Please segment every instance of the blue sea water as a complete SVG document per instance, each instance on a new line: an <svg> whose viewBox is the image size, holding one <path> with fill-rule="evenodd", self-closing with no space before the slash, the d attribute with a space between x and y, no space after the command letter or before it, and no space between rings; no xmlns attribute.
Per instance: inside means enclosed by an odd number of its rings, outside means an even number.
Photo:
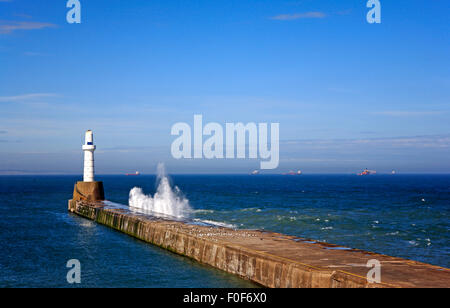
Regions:
<svg viewBox="0 0 450 308"><path fill-rule="evenodd" d="M171 175L172 183L179 187L193 208L192 218L231 224L238 228L264 229L420 261L450 268L450 175L380 175L360 177L351 175L310 175L294 176L260 175L256 176L236 175ZM251 283L140 241L67 212L67 201L79 176L0 176L0 287L70 287L66 280L68 259L78 259L81 263L81 287L255 287ZM129 190L137 185L150 195L155 193L155 176L98 176L104 183L107 200L127 205Z"/></svg>

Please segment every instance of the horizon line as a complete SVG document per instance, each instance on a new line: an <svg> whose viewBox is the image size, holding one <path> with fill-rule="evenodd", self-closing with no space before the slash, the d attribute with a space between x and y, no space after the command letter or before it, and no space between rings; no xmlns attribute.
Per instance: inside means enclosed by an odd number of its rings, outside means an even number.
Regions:
<svg viewBox="0 0 450 308"><path fill-rule="evenodd" d="M258 174L244 173L167 173L167 175L230 175L247 175L255 177L269 175L282 175L299 177L307 175L358 175L358 172L315 172L307 173L303 172L303 173L299 175L295 174L294 175L286 173L262 173ZM0 176L78 176L83 177L83 173L28 173L6 174L1 174L0 172ZM386 172L387 173L382 173L378 172L380 173L369 175L369 177L384 175L390 175L394 176L403 175L450 175L450 172L402 172L394 174ZM95 176L117 176L130 177L123 173L100 173ZM143 176L157 176L157 173L141 173L136 177ZM131 177L135 177L135 175L131 175Z"/></svg>

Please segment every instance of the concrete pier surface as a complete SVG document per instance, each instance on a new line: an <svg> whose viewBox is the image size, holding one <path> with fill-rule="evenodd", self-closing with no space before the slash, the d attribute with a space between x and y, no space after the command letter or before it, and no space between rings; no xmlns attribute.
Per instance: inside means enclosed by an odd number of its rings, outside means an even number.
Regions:
<svg viewBox="0 0 450 308"><path fill-rule="evenodd" d="M287 288L356 288L360 287L377 288L402 288L407 287L450 288L450 269L423 263L329 244L271 232L251 230L237 230L220 227L214 227L158 218L111 206L106 203L78 200L69 200L69 211L120 231L139 239L222 270L252 281L266 287ZM366 276L370 268L365 266L370 259L377 259L381 264L381 283L368 283Z"/></svg>

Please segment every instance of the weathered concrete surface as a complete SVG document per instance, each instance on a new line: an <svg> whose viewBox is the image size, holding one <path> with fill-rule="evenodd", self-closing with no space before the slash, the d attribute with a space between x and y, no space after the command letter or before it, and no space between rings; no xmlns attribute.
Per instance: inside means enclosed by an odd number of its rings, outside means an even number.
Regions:
<svg viewBox="0 0 450 308"><path fill-rule="evenodd" d="M312 287L328 288L333 287L450 287L450 270L445 268L408 260L357 250L340 250L338 246L316 242L276 233L250 230L238 230L194 225L181 222L160 219L131 212L127 210L107 207L103 202L92 203L70 200L69 211L108 226L142 240L162 247L178 254L183 255L267 287L307 288ZM367 282L366 275L369 269L366 265L369 259L378 259L381 263L381 284L371 284Z"/></svg>
<svg viewBox="0 0 450 308"><path fill-rule="evenodd" d="M98 201L105 200L105 196L104 191L103 182L82 182L80 181L75 184L74 189L73 196L73 200Z"/></svg>

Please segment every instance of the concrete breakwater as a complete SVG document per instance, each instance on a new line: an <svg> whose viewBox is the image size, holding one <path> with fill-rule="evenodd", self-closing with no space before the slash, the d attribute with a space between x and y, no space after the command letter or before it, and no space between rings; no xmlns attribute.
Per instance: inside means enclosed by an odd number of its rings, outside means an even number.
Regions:
<svg viewBox="0 0 450 308"><path fill-rule="evenodd" d="M205 226L158 218L133 212L124 208L117 208L100 201L69 200L69 211L117 230L139 239L203 263L252 281L266 287L287 287L291 288L328 287L450 287L450 270L445 268L408 260L338 246L271 232L252 230L237 230L219 227ZM368 283L366 276L370 268L366 268L367 260L376 259L381 263L381 283Z"/></svg>

